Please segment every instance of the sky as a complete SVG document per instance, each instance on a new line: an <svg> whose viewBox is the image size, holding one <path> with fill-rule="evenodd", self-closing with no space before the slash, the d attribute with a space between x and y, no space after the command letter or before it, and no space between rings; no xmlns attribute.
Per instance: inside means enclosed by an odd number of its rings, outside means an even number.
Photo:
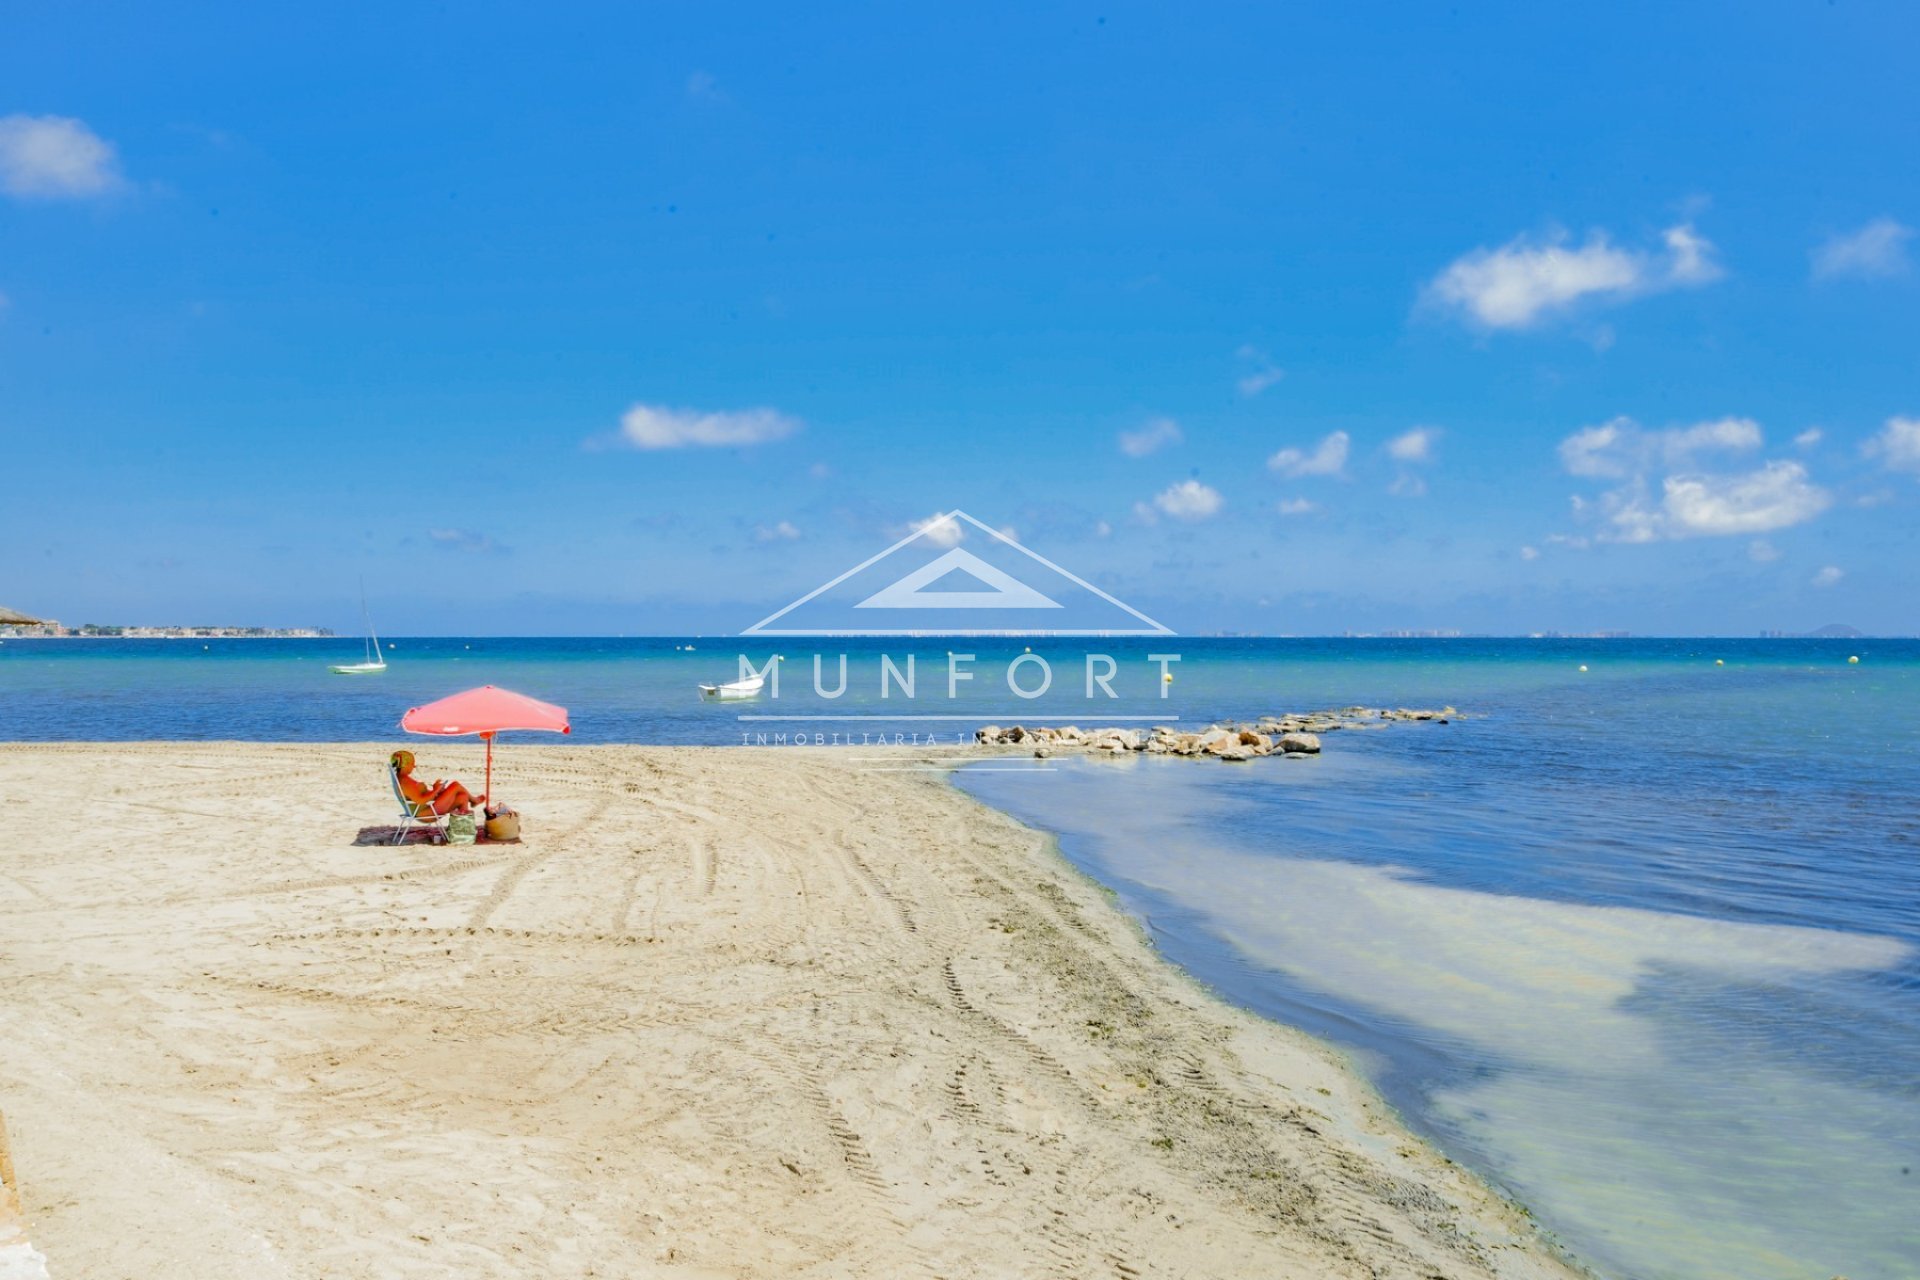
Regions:
<svg viewBox="0 0 1920 1280"><path fill-rule="evenodd" d="M959 508L1180 631L1324 634L1397 628L1737 635L1846 622L1878 635L1920 633L1920 78L1911 73L1920 12L1908 3L1404 6L370 6L343 13L268 6L39 6L12 12L0 60L0 604L67 621L357 626L362 582L381 630L396 634L731 634L872 555L935 513Z"/></svg>

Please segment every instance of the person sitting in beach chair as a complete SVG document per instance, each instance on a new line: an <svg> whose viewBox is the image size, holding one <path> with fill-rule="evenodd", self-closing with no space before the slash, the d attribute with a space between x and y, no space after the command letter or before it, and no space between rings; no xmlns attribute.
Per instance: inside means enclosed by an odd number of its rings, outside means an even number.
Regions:
<svg viewBox="0 0 1920 1280"><path fill-rule="evenodd" d="M430 784L420 782L411 776L415 761L412 752L402 749L394 752L390 758L395 783L403 802L417 810L417 816L426 817L469 812L484 805L486 796L473 796L459 781L436 779Z"/></svg>

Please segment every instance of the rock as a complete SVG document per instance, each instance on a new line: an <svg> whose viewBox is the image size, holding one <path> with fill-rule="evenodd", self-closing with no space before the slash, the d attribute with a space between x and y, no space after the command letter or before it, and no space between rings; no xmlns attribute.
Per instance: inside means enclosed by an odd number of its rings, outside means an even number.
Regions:
<svg viewBox="0 0 1920 1280"><path fill-rule="evenodd" d="M1141 744L1140 736L1132 729L1109 727L1094 731L1087 739L1088 745L1096 749L1130 751L1138 748Z"/></svg>
<svg viewBox="0 0 1920 1280"><path fill-rule="evenodd" d="M1403 722L1449 723L1449 717L1458 714L1451 706L1438 710L1402 707L1372 708L1354 706L1342 710L1305 713L1265 714L1252 721L1222 720L1202 730L1188 731L1164 724L1145 729L1109 725L1086 730L1078 726L984 726L974 732L976 742L986 745L1024 745L1040 759L1069 750L1114 757L1134 752L1191 757L1203 755L1238 762L1273 754L1299 758L1321 753L1320 734L1345 730L1383 730Z"/></svg>

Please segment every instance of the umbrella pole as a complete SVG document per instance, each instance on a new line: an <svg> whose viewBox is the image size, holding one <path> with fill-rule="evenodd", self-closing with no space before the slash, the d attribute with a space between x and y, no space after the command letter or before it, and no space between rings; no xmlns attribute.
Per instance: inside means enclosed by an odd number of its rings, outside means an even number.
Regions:
<svg viewBox="0 0 1920 1280"><path fill-rule="evenodd" d="M492 803L491 768L493 749L493 734L486 734L485 739L487 744L485 778L485 793L488 803Z"/></svg>

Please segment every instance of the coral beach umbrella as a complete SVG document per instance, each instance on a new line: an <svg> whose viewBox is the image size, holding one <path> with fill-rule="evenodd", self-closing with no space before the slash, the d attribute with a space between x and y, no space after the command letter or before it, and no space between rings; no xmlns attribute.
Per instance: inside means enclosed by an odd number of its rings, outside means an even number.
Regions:
<svg viewBox="0 0 1920 1280"><path fill-rule="evenodd" d="M489 685L459 693L407 711L400 721L400 728L410 733L440 736L480 735L487 743L485 794L492 800L491 771L493 740L500 731L528 730L570 733L567 709Z"/></svg>

